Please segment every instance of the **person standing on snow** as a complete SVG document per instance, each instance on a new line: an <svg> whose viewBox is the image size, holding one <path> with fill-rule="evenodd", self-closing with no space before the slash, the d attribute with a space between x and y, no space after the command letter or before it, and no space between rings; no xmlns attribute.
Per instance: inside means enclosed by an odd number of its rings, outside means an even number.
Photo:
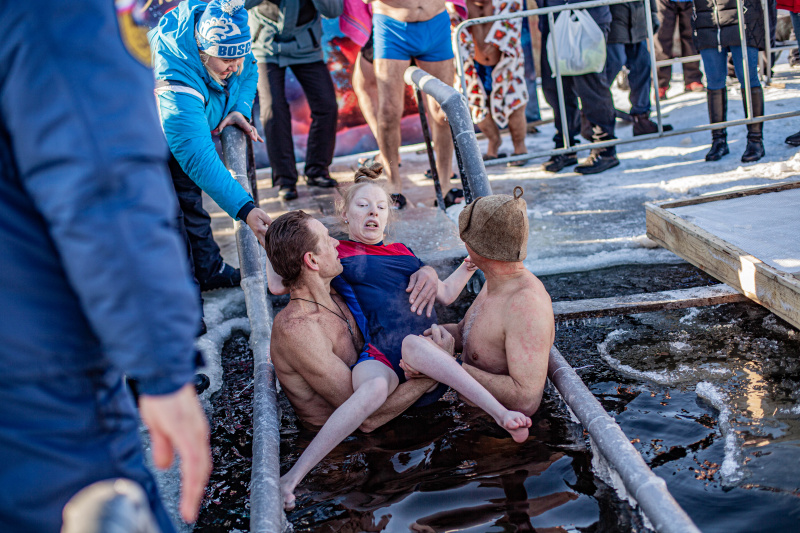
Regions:
<svg viewBox="0 0 800 533"><path fill-rule="evenodd" d="M753 117L764 116L763 92L758 75L758 51L766 48L766 38L764 28L764 18L761 3L753 0L743 0L748 71L744 73L744 67L736 0L693 0L695 14L692 20L695 43L700 53L707 80L707 100L710 123L726 122L727 118L727 89L726 85L728 54L732 55L735 73L742 88L742 100L747 115L747 101L744 95L744 76L748 75L752 98ZM754 162L765 156L762 136L763 122L747 125L747 143L745 151L741 158L741 162ZM717 161L729 153L726 128L712 130L712 145L705 157L706 161Z"/></svg>
<svg viewBox="0 0 800 533"><path fill-rule="evenodd" d="M158 25L148 34L156 80L156 91L161 122L171 152L170 169L180 205L179 224L187 239L195 275L202 289L239 285L239 272L223 262L211 231L209 214L202 208L202 191L206 192L231 217L246 222L261 242L271 218L255 205L251 197L231 175L217 154L211 134L231 125L239 127L254 141L263 141L249 121L255 96L258 73L253 56L244 0L187 0L163 16Z"/></svg>
<svg viewBox="0 0 800 533"><path fill-rule="evenodd" d="M153 74L125 50L113 3L106 0L45 0L38 2L0 2L0 178L0 305L5 311L0 327L0 516L3 531L60 532L64 504L81 489L97 481L125 477L143 486L162 532L175 531L145 462L139 430L140 417L149 429L155 465L165 468L176 450L181 457L182 491L181 513L185 521L194 521L211 468L208 424L192 383L197 355L193 345L200 314L181 241L174 225L177 207L166 170L166 150L153 103ZM124 382L123 373L138 379L140 395L139 414Z"/></svg>
<svg viewBox="0 0 800 533"><path fill-rule="evenodd" d="M338 184L328 173L334 155L338 109L335 90L330 73L323 59L321 16L331 19L338 17L343 12L343 0L247 0L254 40L254 53L258 61L258 89L261 121L268 139L267 148L272 174L273 186L279 186L279 197L287 202L298 198L297 185L298 178L292 134L292 120L290 107L286 97L286 70L290 68L304 92L311 114L311 123L308 132L304 174L308 185L323 188L333 188Z"/></svg>

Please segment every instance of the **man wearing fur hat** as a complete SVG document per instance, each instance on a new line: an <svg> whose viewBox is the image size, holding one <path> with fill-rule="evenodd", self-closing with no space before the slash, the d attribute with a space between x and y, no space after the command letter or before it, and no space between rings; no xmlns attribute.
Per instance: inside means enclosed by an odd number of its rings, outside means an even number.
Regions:
<svg viewBox="0 0 800 533"><path fill-rule="evenodd" d="M544 388L550 348L554 340L554 319L550 297L542 284L522 263L527 254L528 224L526 204L520 187L515 187L514 196L498 195L478 198L464 209L459 218L460 233L472 260L485 274L486 282L460 323L441 325L447 337L439 346L452 346L448 351L462 353L463 368L507 408L530 415L538 409ZM416 370L404 364L408 378L422 376ZM419 343L420 350L442 349L430 343Z"/></svg>

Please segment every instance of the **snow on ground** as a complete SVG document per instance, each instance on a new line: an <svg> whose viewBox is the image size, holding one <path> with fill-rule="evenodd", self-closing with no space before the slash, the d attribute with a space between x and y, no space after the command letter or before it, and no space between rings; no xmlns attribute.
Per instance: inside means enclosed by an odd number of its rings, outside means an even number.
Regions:
<svg viewBox="0 0 800 533"><path fill-rule="evenodd" d="M626 144L617 147L620 165L601 174L582 176L567 168L556 174L544 172L540 165L547 157L536 158L523 167L487 166L494 193L511 194L517 184L525 189L531 230L526 266L539 275L594 269L622 264L679 261L672 253L657 247L646 236L644 204L699 196L795 179L800 175L800 155L797 148L783 143L786 137L800 131L800 116L766 122L764 126L765 158L755 163L744 164L739 160L746 146L746 126L728 128L729 155L716 162L705 162L704 157L710 146L711 132L705 131ZM677 67L668 99L662 102L663 121L678 130L708 124L706 93L684 93L680 71ZM800 70L790 68L783 59L776 67L771 87L764 87L766 115L800 110ZM429 204L432 194L431 182L422 176L428 166L425 152L402 154L402 170L409 182L405 192L420 206ZM539 134L529 134L526 141L529 153L553 149L554 125L550 123L539 127ZM728 120L744 118L741 91L737 84L729 87ZM628 111L627 93L613 86L616 106ZM632 137L632 125L617 120L617 138ZM544 119L552 115L540 92L539 99ZM505 135L501 152L513 152L510 138ZM454 205L448 213L455 221L460 208ZM351 166L353 156L336 161ZM419 202L417 188L423 189L425 202ZM581 160L589 154L587 150L578 153ZM486 141L480 141L481 148L485 150Z"/></svg>

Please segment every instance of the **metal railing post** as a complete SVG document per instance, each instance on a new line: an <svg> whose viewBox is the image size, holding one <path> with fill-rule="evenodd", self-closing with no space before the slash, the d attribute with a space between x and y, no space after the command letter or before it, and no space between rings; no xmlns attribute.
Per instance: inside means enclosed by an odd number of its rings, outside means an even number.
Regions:
<svg viewBox="0 0 800 533"><path fill-rule="evenodd" d="M628 494L634 498L657 532L662 533L701 533L697 527L668 491L665 481L652 472L616 422L603 408L595 397L555 347L553 345L549 353L548 376L567 404L593 439L595 449L593 453L599 453L611 464L622 480Z"/></svg>
<svg viewBox="0 0 800 533"><path fill-rule="evenodd" d="M739 25L740 43L742 54L742 74L745 91L745 118L749 119L753 118L752 98L749 73L749 60L747 55L746 29L743 10L743 0L737 0L737 13Z"/></svg>
<svg viewBox="0 0 800 533"><path fill-rule="evenodd" d="M252 468L250 490L250 531L261 533L278 533L284 531L286 523L280 492L279 437L280 420L277 398L276 378L269 351L272 322L271 306L267 300L265 279L266 255L250 228L241 221L235 221L235 227L243 289L251 331L249 341L254 360L254 378ZM250 186L247 174L245 134L238 127L230 126L221 131L221 140L225 165L245 190L249 192Z"/></svg>
<svg viewBox="0 0 800 533"><path fill-rule="evenodd" d="M555 36L552 40L553 46L553 56L557 59L551 67L554 67L556 79L558 100L562 134L564 148L571 148L570 142L571 138L569 131L569 125L567 121L564 98L563 83L558 58L558 51ZM552 12L547 13L548 21L548 38L553 35L553 31L555 22L555 18ZM545 46L545 55L547 55L546 50L546 43ZM549 57L544 59L549 61Z"/></svg>
<svg viewBox="0 0 800 533"><path fill-rule="evenodd" d="M470 114L466 97L452 87L417 67L410 67L405 71L404 79L407 84L417 87L423 92L431 96L438 102L446 116L451 128L455 148L459 155L462 178L466 177L471 193L474 197L489 196L492 192L474 130L474 125Z"/></svg>
<svg viewBox="0 0 800 533"><path fill-rule="evenodd" d="M651 85L654 92L658 133L662 135L663 131L660 101L658 95L658 76L655 53L655 44L652 23L652 11L649 0L643 0L645 9L647 24L647 37L650 45L649 49L651 65Z"/></svg>

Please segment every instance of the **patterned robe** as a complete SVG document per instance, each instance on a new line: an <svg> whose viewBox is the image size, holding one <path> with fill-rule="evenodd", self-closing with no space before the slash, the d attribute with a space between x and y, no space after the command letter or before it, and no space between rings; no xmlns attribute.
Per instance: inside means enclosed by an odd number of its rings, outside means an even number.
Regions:
<svg viewBox="0 0 800 533"><path fill-rule="evenodd" d="M474 124L481 122L490 114L499 128L506 128L510 114L519 107L524 107L528 101L529 97L524 77L524 60L521 40L522 18L493 22L485 42L497 46L501 53L500 61L493 67L491 94L487 96L485 89L476 71L474 61L475 46L471 32L467 31L461 33L458 42L463 60L463 67L467 88L467 95ZM514 13L522 9L521 0L493 0L494 14L498 15ZM465 19L450 10L451 24L453 28ZM460 89L460 80L456 80L456 88Z"/></svg>

